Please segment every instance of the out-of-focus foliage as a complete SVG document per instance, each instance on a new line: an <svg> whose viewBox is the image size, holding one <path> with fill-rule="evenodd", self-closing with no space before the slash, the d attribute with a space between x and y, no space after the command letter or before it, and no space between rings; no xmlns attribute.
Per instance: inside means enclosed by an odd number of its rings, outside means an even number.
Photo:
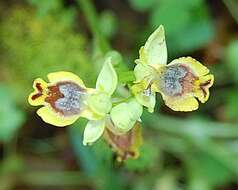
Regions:
<svg viewBox="0 0 238 190"><path fill-rule="evenodd" d="M38 7L38 11L34 11L34 8L16 6L7 12L2 13L7 14L1 23L1 51L3 52L1 55L1 64L4 65L4 70L2 74L6 80L10 82L13 87L18 89L17 97L19 102L25 102L28 93L31 86L29 82L33 80L34 78L47 75L48 73L62 70L71 71L80 75L88 82L91 82L94 77L94 70L92 70L93 65L86 52L88 46L84 38L78 33L72 30L72 15L69 15L63 11L59 10L58 14L51 14L47 15L46 12L52 6L55 8L54 4L48 3L49 1L44 1L47 3L39 3L39 1L33 1L39 6L41 5L45 7ZM68 18L66 19L64 14L61 16L61 12L66 14ZM39 13L39 11L43 11L44 13ZM44 12L43 9L47 9Z"/></svg>
<svg viewBox="0 0 238 190"><path fill-rule="evenodd" d="M57 20L66 25L71 26L73 24L75 16L75 10L72 8L65 9L63 5L64 1L62 0L50 0L52 1L44 0L40 1L36 0L27 0L31 5L35 6L36 10L36 16L39 18L43 18L53 14L54 15L58 17Z"/></svg>
<svg viewBox="0 0 238 190"><path fill-rule="evenodd" d="M143 0L129 0L131 6L136 10L141 11L145 11L149 10L156 4L156 0L147 0L149 1Z"/></svg>
<svg viewBox="0 0 238 190"><path fill-rule="evenodd" d="M231 76L235 83L236 84L234 89L229 92L228 91L227 101L227 105L226 112L227 110L227 115L230 119L237 120L238 114L237 107L238 109L238 103L237 99L238 95L238 84L238 76L236 72L238 69L238 61L237 63L238 57L238 42L236 39L235 41L231 41L228 45L226 50L224 60L226 63L230 72Z"/></svg>
<svg viewBox="0 0 238 190"><path fill-rule="evenodd" d="M141 148L140 153L140 157L136 160L130 160L130 159L125 162L127 168L132 171L138 171L142 172L144 171L153 170L153 168L157 166L157 162L161 161L159 158L160 154L159 156L160 152L159 151L155 151L156 144L154 144L151 142L147 142L145 141ZM152 146L154 145L155 147Z"/></svg>
<svg viewBox="0 0 238 190"><path fill-rule="evenodd" d="M0 1L0 78L1 82L0 91L0 190L70 189L115 190L187 190L232 190L238 188L238 76L238 24L235 10L238 10L238 3L234 0L213 1L197 0L130 0L126 1L68 0L18 0ZM79 74L89 88L96 79L96 74L100 69L104 54L108 47L102 50L107 45L118 51L108 51L106 56L112 55L120 82L133 81L134 77L128 69L134 67L134 61L138 56L138 50L152 31L160 24L165 25L167 43L171 59L178 56L191 55L207 66L215 76L215 85L211 90L211 95L207 104L201 105L199 111L188 113L175 113L164 106L159 96L155 114L149 114L144 110L142 127L144 142L141 148L140 157L136 160L129 160L120 163L116 162L116 156L108 145L105 140L101 140L91 147L82 146L82 134L85 121L80 120L72 126L66 129L55 128L45 124L28 109L26 98L30 91L33 79L46 76L50 72L64 70ZM83 2L91 2L92 7L82 6ZM128 92L120 87L117 92L123 94ZM88 22L93 22L97 29L92 28ZM102 35L106 43L99 39L97 35Z"/></svg>
<svg viewBox="0 0 238 190"><path fill-rule="evenodd" d="M17 131L22 125L24 121L24 113L20 109L16 107L15 103L9 89L5 86L7 85L0 84L0 124L0 142L9 142L13 138Z"/></svg>
<svg viewBox="0 0 238 190"><path fill-rule="evenodd" d="M231 72L232 76L233 79L234 77L235 82L238 82L238 76L236 72L238 69L238 63L237 65L238 56L237 51L238 53L238 40L234 41L233 41L229 43L225 53L225 62L227 63L228 67Z"/></svg>
<svg viewBox="0 0 238 190"><path fill-rule="evenodd" d="M190 52L199 49L208 43L214 36L214 27L209 14L207 5L204 0L195 0L193 1L189 0L185 0L181 3L176 0L160 0L156 1L152 0L149 1L145 0L131 0L131 5L135 10L140 11L145 11L149 13L149 21L150 27L154 29L161 24L165 25L167 38L168 46L172 54L177 54Z"/></svg>
<svg viewBox="0 0 238 190"><path fill-rule="evenodd" d="M109 38L110 38L115 35L116 31L117 31L118 23L117 19L115 15L112 11L105 11L101 13L99 20L99 25L100 29L103 34L104 35Z"/></svg>

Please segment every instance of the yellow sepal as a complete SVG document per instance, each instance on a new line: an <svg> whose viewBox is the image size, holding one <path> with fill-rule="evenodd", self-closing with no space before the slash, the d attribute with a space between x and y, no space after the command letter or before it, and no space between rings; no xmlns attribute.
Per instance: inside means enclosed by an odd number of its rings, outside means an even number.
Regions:
<svg viewBox="0 0 238 190"><path fill-rule="evenodd" d="M139 51L139 59L136 59L135 62L137 64L142 64L146 65L147 64L147 60L144 52L144 46L142 46Z"/></svg>

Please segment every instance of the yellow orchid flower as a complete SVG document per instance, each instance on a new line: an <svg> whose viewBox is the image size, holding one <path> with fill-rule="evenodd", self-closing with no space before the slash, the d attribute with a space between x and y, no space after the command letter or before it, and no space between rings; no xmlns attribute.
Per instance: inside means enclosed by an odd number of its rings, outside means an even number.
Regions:
<svg viewBox="0 0 238 190"><path fill-rule="evenodd" d="M141 104L147 107L150 112L154 112L155 102L155 93L157 92L161 93L166 105L175 111L192 111L198 109L199 105L197 99L203 103L207 101L209 97L209 89L213 84L214 80L214 76L210 74L208 69L199 62L190 57L183 57L172 61L171 63L167 64L167 51L165 37L164 27L161 25L153 32L139 52L139 59L136 60L136 66L134 72L136 78L135 85L132 86L132 92L134 93L137 100Z"/></svg>
<svg viewBox="0 0 238 190"><path fill-rule="evenodd" d="M49 83L45 82L44 80L39 78L34 81L33 85L34 91L29 95L28 100L29 103L34 106L38 106L42 105L44 106L37 110L37 114L47 123L60 127L64 126L69 125L75 122L80 116L92 119L98 117L91 111L86 104L86 99L95 91L92 89L86 88L82 80L78 76L74 74L69 72L65 72L61 71L48 74Z"/></svg>
<svg viewBox="0 0 238 190"><path fill-rule="evenodd" d="M89 120L84 132L84 144L92 143L100 137L103 133L105 122L105 118L112 108L111 96L115 91L117 84L117 76L109 57L105 62L101 71L98 77L95 89L90 88L86 88L82 80L76 75L72 73L62 71L48 74L49 83L47 83L43 80L39 78L35 80L33 84L34 92L29 95L28 100L31 105L36 106L43 105L36 113L47 123L61 127L69 125L75 122L79 117L83 117Z"/></svg>

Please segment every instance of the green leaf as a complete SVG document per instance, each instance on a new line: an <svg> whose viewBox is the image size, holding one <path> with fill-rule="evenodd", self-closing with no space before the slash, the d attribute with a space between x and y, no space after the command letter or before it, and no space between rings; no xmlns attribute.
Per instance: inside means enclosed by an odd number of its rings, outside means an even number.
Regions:
<svg viewBox="0 0 238 190"><path fill-rule="evenodd" d="M24 112L18 108L17 107L15 104L15 103L8 88L2 84L0 84L0 124L0 141L3 142L7 142L11 140L17 131L22 125L22 122L23 124L25 118L24 116Z"/></svg>

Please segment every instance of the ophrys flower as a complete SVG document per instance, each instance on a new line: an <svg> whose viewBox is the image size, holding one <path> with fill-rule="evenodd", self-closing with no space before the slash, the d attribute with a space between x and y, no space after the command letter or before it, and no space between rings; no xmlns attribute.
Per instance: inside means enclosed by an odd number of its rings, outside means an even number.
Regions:
<svg viewBox="0 0 238 190"><path fill-rule="evenodd" d="M134 73L136 77L135 85L132 87L132 91L139 102L148 108L150 112L153 112L155 105L155 93L157 92L161 93L166 105L176 111L191 111L199 108L197 99L203 103L207 101L209 97L209 89L212 85L214 81L213 75L209 74L209 70L199 62L190 57L184 57L174 60L167 65L167 50L166 46L164 29L162 24L147 40L144 46L142 46L139 52L139 58L135 61L137 64L134 70Z"/></svg>

